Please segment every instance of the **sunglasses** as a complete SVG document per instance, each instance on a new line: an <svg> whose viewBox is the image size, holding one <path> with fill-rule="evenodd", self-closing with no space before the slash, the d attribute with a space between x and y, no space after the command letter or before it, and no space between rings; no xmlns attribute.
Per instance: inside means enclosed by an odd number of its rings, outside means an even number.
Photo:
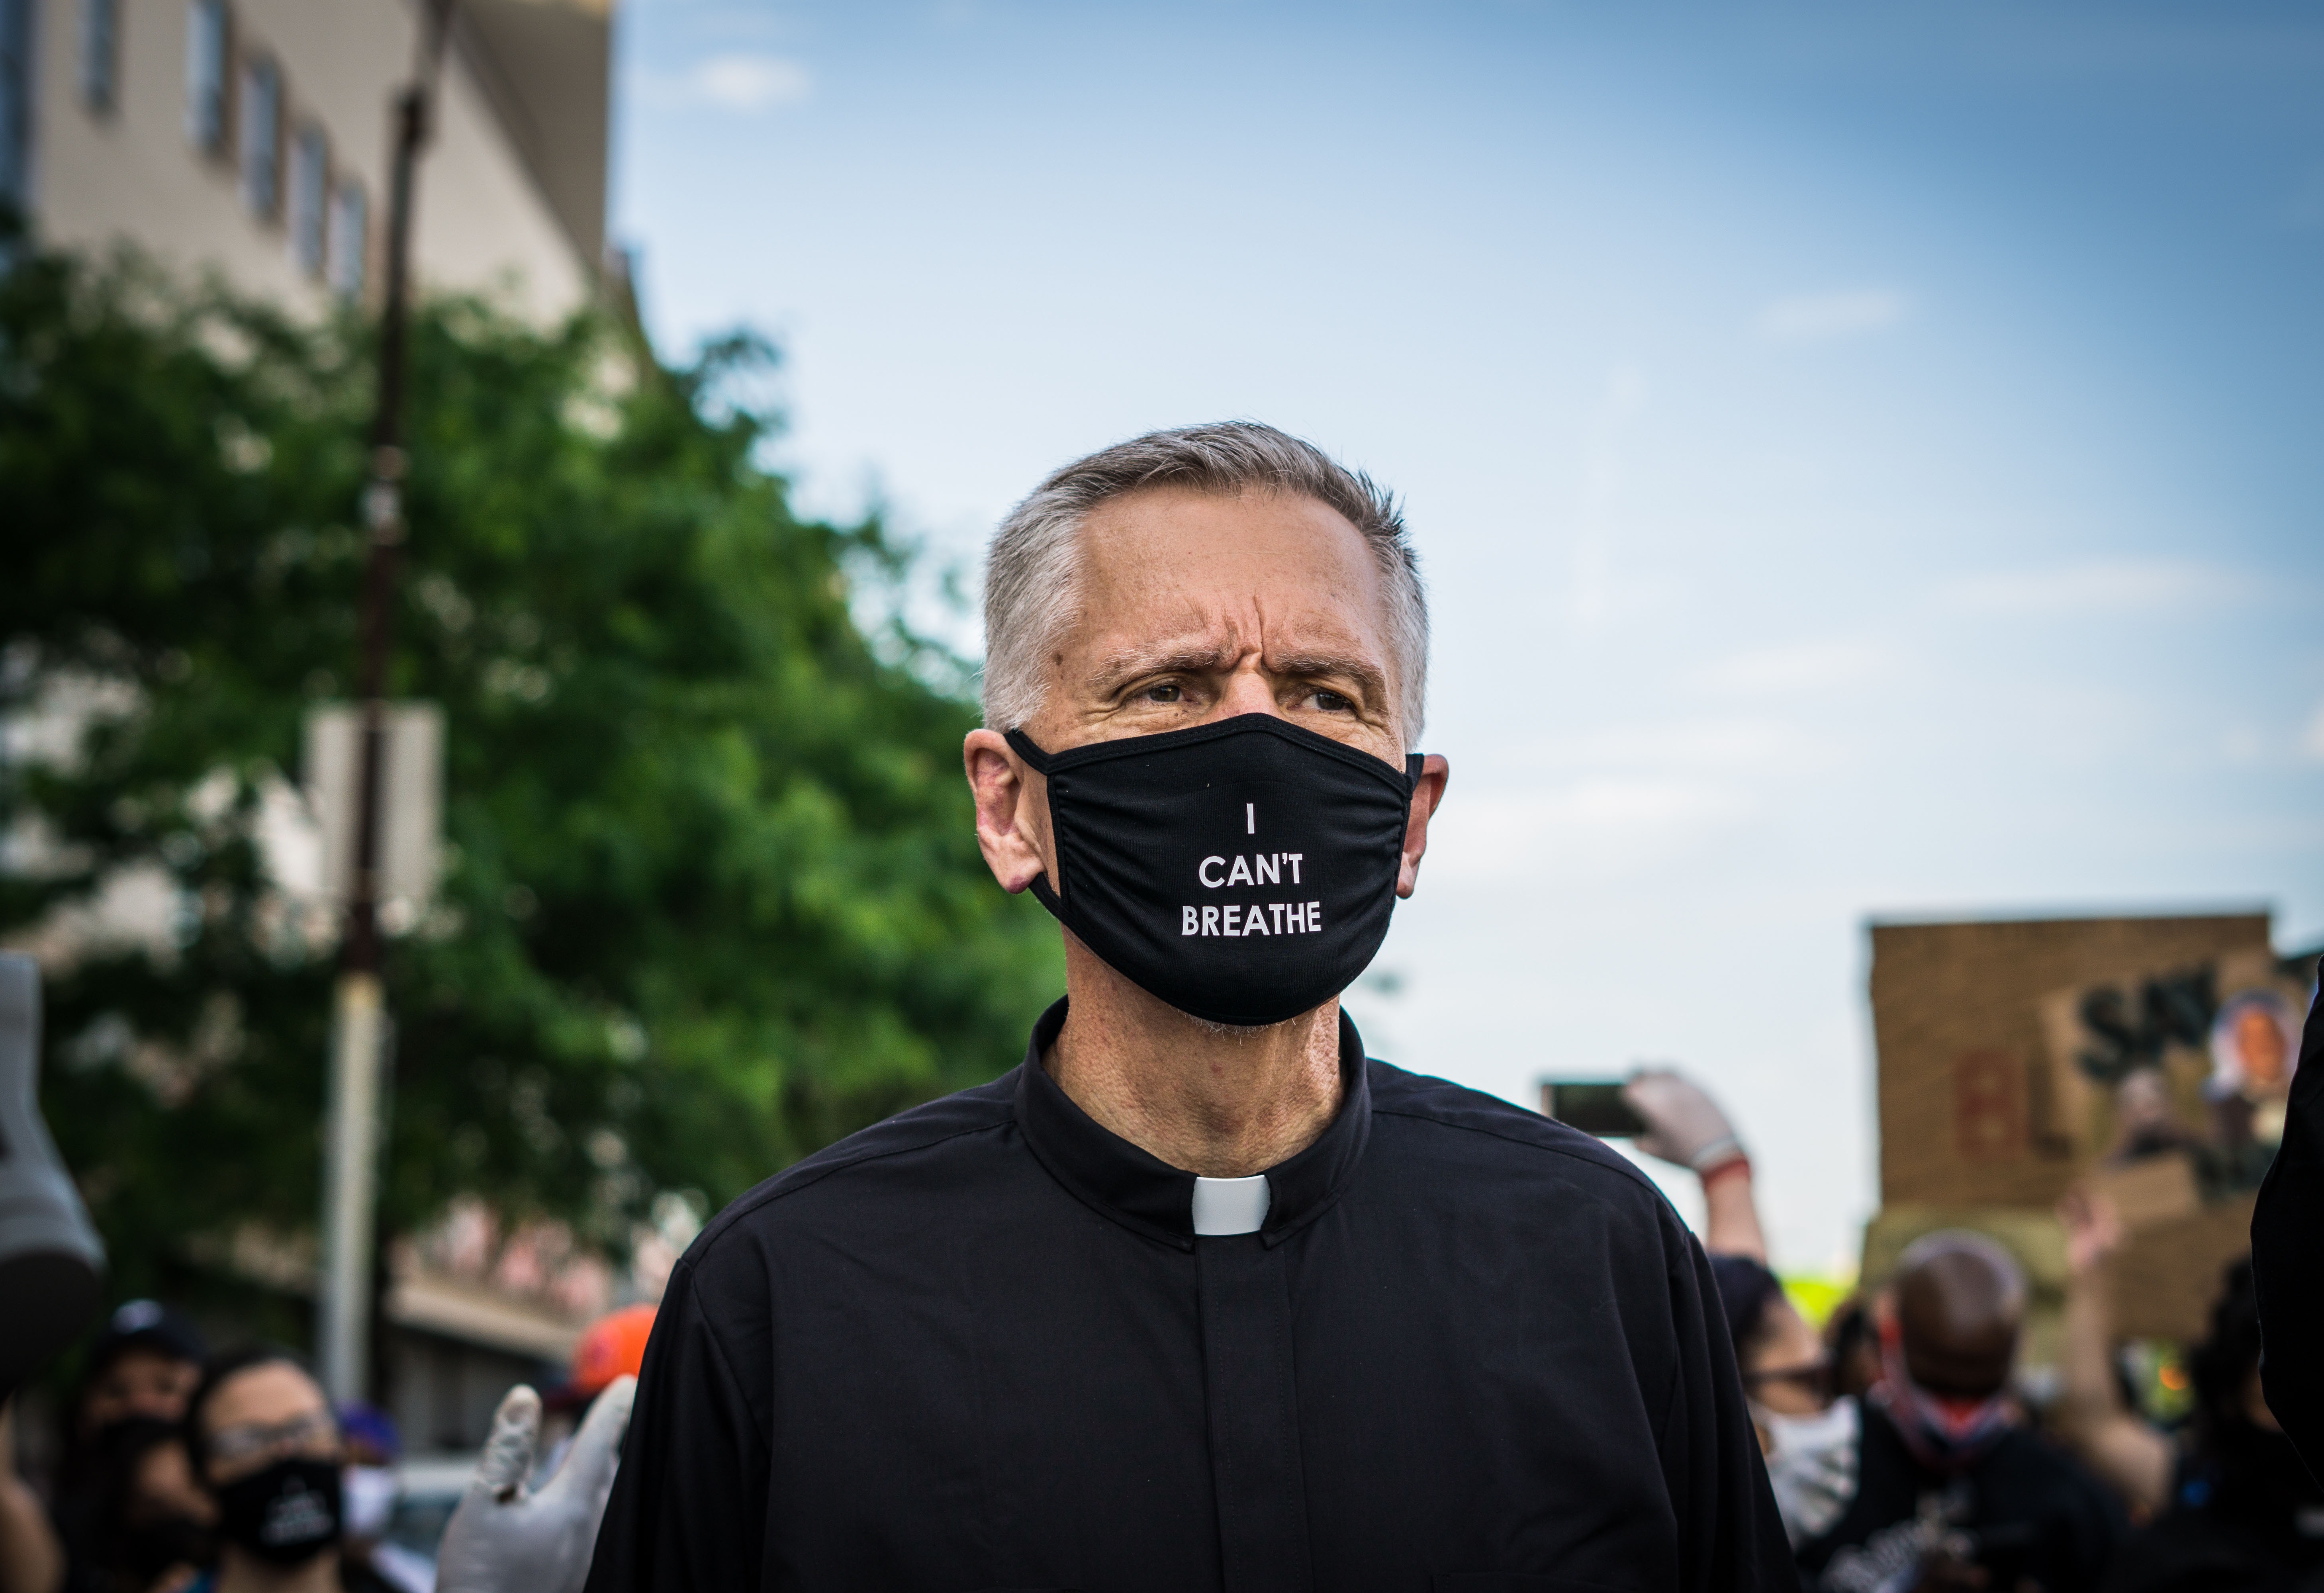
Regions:
<svg viewBox="0 0 2324 1593"><path fill-rule="evenodd" d="M233 1464L263 1454L280 1452L322 1451L335 1447L338 1437L337 1423L328 1412L317 1412L278 1424L245 1423L222 1429L209 1437L206 1448L213 1459Z"/></svg>
<svg viewBox="0 0 2324 1593"><path fill-rule="evenodd" d="M1830 1398L1834 1382L1834 1361L1829 1355L1787 1367L1765 1368L1742 1374L1741 1380L1747 1389L1755 1389L1771 1383L1788 1383L1800 1387L1819 1398Z"/></svg>

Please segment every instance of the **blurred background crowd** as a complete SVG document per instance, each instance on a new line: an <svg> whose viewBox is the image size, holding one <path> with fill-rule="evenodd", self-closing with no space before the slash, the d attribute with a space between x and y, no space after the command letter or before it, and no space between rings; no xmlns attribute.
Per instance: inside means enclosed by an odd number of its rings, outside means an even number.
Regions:
<svg viewBox="0 0 2324 1593"><path fill-rule="evenodd" d="M1668 7L1669 37L1568 14L1062 15L1037 5L908 7L884 20L705 0L0 0L0 945L35 960L43 1009L18 1065L105 1248L105 1310L0 1418L0 1593L256 1585L250 1478L310 1487L344 1585L429 1588L441 1531L512 1384L544 1391L543 1478L588 1400L636 1364L669 1269L709 1214L776 1169L861 1126L1011 1066L1062 971L1047 917L990 886L956 774L979 646L956 586L985 525L1056 460L1154 423L1260 410L1408 491L1440 616L1437 730L1462 773L1425 889L1350 1002L1379 1055L1526 1100L1637 1151L1711 1249L1777 1496L1812 1586L2324 1588L2324 1503L2260 1399L2246 1235L2294 1075L2324 923L2324 657L2313 642L2317 239L2324 233L2324 33L2284 6L2124 18L2070 5L1872 23L1812 6L1755 21ZM1149 208L1059 204L1104 189L1085 161L1157 174ZM1362 183L1416 218L1366 251ZM1555 701L1512 731L1511 681ZM1213 214L1235 244L1164 233Z"/></svg>

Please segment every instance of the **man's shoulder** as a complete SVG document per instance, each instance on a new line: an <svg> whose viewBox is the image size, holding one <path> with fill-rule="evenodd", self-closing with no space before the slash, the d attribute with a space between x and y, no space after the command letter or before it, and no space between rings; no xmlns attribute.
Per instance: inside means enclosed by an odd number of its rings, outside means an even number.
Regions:
<svg viewBox="0 0 2324 1593"><path fill-rule="evenodd" d="M1658 1205L1663 1203L1659 1190L1639 1167L1602 1142L1571 1127L1481 1091L1441 1078L1412 1073L1372 1058L1368 1064L1373 1114L1420 1127L1421 1133L1459 1137L1459 1152L1466 1161L1500 1164L1512 1169L1583 1178L1611 1194L1626 1193Z"/></svg>
<svg viewBox="0 0 2324 1593"><path fill-rule="evenodd" d="M788 1201L837 1180L888 1177L910 1181L949 1156L973 1156L983 1139L1013 1122L1016 1069L996 1080L908 1110L849 1136L802 1159L740 1195L706 1225L689 1248L689 1258L705 1256L733 1229L764 1221Z"/></svg>

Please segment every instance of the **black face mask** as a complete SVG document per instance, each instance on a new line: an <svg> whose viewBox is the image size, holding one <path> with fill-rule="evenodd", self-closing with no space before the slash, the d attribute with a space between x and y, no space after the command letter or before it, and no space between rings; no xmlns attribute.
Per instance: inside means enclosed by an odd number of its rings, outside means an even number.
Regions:
<svg viewBox="0 0 2324 1593"><path fill-rule="evenodd" d="M300 1563L335 1544L339 1537L342 1510L340 1466L335 1460L287 1457L217 1490L220 1507L219 1533L225 1540L272 1562L287 1565Z"/></svg>
<svg viewBox="0 0 2324 1593"><path fill-rule="evenodd" d="M1102 742L1048 755L1017 730L1008 742L1045 777L1062 891L1045 877L1031 886L1041 904L1113 969L1170 1006L1206 1021L1240 1026L1272 1025L1314 1008L1348 988L1372 960L1389 926L1410 804L1424 760L1413 753L1401 772L1376 757L1267 714L1251 714L1194 729Z"/></svg>

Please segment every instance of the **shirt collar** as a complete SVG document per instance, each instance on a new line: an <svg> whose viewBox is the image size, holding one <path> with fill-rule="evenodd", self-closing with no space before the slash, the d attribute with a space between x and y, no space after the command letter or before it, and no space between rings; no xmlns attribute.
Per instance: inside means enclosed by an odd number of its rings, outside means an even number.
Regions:
<svg viewBox="0 0 2324 1593"><path fill-rule="evenodd" d="M1068 1003L1061 999L1037 1021L1015 1087L1015 1115L1031 1149L1048 1172L1084 1203L1135 1231L1180 1248L1192 1249L1194 1175L1168 1165L1096 1123L1053 1081L1040 1061L1064 1026ZM1339 1019L1339 1049L1343 1094L1340 1110L1314 1143L1267 1172L1271 1195L1259 1238L1270 1248L1311 1221L1343 1193L1368 1142L1371 1117L1366 1062L1359 1032L1343 1009Z"/></svg>

